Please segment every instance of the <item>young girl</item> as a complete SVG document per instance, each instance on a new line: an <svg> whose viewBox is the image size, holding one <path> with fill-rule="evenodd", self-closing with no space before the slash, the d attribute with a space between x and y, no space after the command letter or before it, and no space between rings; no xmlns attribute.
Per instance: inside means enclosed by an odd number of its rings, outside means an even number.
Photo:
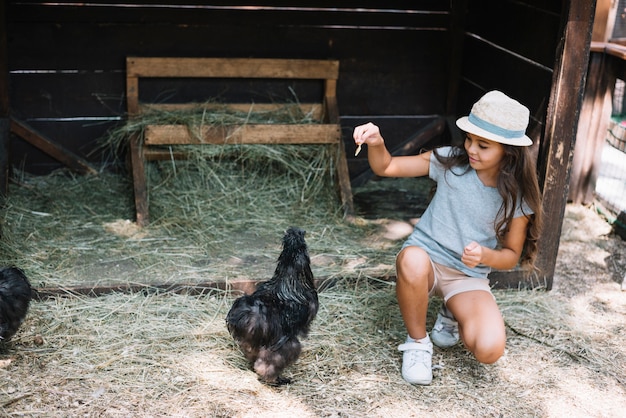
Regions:
<svg viewBox="0 0 626 418"><path fill-rule="evenodd" d="M386 148L378 127L371 122L354 128L354 140L357 145L368 144L368 162L376 175L391 177L414 177L427 175L437 183L436 191L431 202L396 258L397 282L396 290L399 306L408 334L406 341L397 348L403 352L402 376L409 383L426 385L432 382L432 340L438 347L452 347L461 338L466 348L482 363L493 363L502 356L505 346L505 328L502 316L491 292L487 276L491 269L512 269L521 261L522 266L533 268L537 250L537 240L541 225L541 199L535 167L528 146L533 143L525 134L529 119L529 109L498 91L490 91L474 104L468 117L457 119L457 126L466 133L464 145L456 147L444 147L418 155L392 157ZM426 330L426 319L429 296L435 294L442 297L444 302L429 337Z"/></svg>

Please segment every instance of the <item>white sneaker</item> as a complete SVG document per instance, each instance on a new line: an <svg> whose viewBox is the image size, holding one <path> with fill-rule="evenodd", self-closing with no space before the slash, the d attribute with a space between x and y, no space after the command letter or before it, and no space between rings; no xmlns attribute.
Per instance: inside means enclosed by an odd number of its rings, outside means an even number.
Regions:
<svg viewBox="0 0 626 418"><path fill-rule="evenodd" d="M403 352L402 375L405 381L412 384L429 385L432 380L432 355L433 349L431 341L427 343L407 342L398 346L398 350Z"/></svg>
<svg viewBox="0 0 626 418"><path fill-rule="evenodd" d="M449 311L443 306L438 313L437 318L430 335L433 343L440 348L448 348L456 345L459 341L459 337L458 324Z"/></svg>

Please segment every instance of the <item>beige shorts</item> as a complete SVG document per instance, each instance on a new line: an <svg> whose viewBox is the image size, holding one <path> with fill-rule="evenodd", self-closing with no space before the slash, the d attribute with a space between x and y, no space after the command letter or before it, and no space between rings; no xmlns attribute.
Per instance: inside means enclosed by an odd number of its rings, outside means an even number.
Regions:
<svg viewBox="0 0 626 418"><path fill-rule="evenodd" d="M445 304L451 297L460 293L477 290L486 291L492 294L488 279L469 277L463 273L455 269L436 263L431 260L434 274L434 281L433 286L429 292L429 296L436 295L443 298Z"/></svg>

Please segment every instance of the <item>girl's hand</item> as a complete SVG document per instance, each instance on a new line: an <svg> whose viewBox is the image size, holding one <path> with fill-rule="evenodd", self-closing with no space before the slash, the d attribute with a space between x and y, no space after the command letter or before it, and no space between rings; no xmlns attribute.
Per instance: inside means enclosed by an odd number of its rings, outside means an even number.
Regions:
<svg viewBox="0 0 626 418"><path fill-rule="evenodd" d="M477 242L472 242L466 246L462 255L461 261L466 265L471 268L475 267L481 263L483 254L483 248Z"/></svg>
<svg viewBox="0 0 626 418"><path fill-rule="evenodd" d="M356 145L359 146L366 143L370 146L382 145L384 141L380 133L379 127L370 122L366 124L355 127L353 135L354 140Z"/></svg>

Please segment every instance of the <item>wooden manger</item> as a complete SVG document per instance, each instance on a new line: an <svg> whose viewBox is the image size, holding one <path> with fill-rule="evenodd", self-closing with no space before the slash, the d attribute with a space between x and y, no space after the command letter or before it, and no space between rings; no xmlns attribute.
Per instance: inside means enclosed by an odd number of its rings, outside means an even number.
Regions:
<svg viewBox="0 0 626 418"><path fill-rule="evenodd" d="M266 124L244 123L237 125L208 125L199 127L192 133L186 125L150 124L145 127L143 134L133 134L130 139L130 151L137 225L146 226L149 221L148 191L145 170L146 161L173 158L183 158L182 154L168 152L162 147L172 145L195 145L202 144L213 145L236 144L286 144L311 145L328 144L333 146L339 197L343 206L345 217L350 218L354 215L350 182L344 147L342 140L336 94L336 87L340 62L329 60L278 59L212 58L151 58L127 57L126 63L127 79L127 108L129 118L137 118L148 109L171 109L175 107L193 106L193 104L177 104L139 103L139 82L141 78L166 78L283 79L318 80L323 83L323 97L319 103L298 104L305 113L309 113L320 123L294 124ZM261 103L253 105L256 110L269 110L284 106L284 103ZM225 103L230 109L246 111L251 107L251 103Z"/></svg>

